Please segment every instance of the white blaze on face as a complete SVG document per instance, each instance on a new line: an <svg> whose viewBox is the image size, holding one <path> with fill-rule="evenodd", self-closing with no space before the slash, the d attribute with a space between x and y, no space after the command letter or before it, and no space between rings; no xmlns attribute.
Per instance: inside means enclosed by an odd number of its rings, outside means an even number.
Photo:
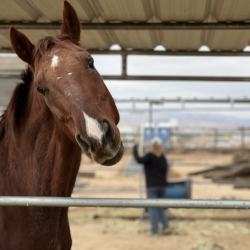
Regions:
<svg viewBox="0 0 250 250"><path fill-rule="evenodd" d="M96 139L101 143L102 143L101 141L103 133L102 132L101 127L100 129L100 124L94 119L90 117L86 114L83 111L84 119L85 117L86 131L88 136L91 137L95 138Z"/></svg>
<svg viewBox="0 0 250 250"><path fill-rule="evenodd" d="M58 56L54 55L52 59L51 66L53 68L57 66L58 64Z"/></svg>

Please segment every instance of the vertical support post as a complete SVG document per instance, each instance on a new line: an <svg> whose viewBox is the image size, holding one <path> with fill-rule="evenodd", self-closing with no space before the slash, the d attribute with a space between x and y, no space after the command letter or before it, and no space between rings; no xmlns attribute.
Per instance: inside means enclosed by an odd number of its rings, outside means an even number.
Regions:
<svg viewBox="0 0 250 250"><path fill-rule="evenodd" d="M139 178L139 198L142 199L143 199L143 183L144 185L143 178L143 169L141 164L140 163ZM143 153L144 144L143 135L143 126L141 126L140 140L139 149L139 153L142 157ZM142 220L144 217L144 213L145 209L140 209L139 219Z"/></svg>
<svg viewBox="0 0 250 250"><path fill-rule="evenodd" d="M172 139L173 135L173 129L175 128L171 128L170 131L169 138L170 146L170 150L173 146L172 147L173 143L172 145L173 142L173 137Z"/></svg>
<svg viewBox="0 0 250 250"><path fill-rule="evenodd" d="M126 78L127 74L127 54L122 54L122 77L125 78Z"/></svg>
<svg viewBox="0 0 250 250"><path fill-rule="evenodd" d="M152 115L152 109L153 103L151 102L149 102L149 127L151 128L153 121L153 116L152 118L153 113ZM150 141L153 137L153 136L151 132L150 135ZM151 129L149 130L152 132Z"/></svg>
<svg viewBox="0 0 250 250"><path fill-rule="evenodd" d="M139 198L142 199L143 197L143 171L142 166L140 163L139 178ZM141 126L140 138L139 147L139 152L138 152L140 155L141 157L143 154L144 143L143 136L143 126Z"/></svg>
<svg viewBox="0 0 250 250"><path fill-rule="evenodd" d="M132 110L135 111L136 109L136 102L134 101L132 101Z"/></svg>
<svg viewBox="0 0 250 250"><path fill-rule="evenodd" d="M243 126L241 129L241 148L243 149L245 146L245 129Z"/></svg>
<svg viewBox="0 0 250 250"><path fill-rule="evenodd" d="M182 110L185 110L185 100L181 99L181 106Z"/></svg>
<svg viewBox="0 0 250 250"><path fill-rule="evenodd" d="M214 129L214 148L217 148L218 144L218 130L216 129Z"/></svg>
<svg viewBox="0 0 250 250"><path fill-rule="evenodd" d="M152 107L153 103L151 101L147 102L149 103L148 115L149 131L150 131L149 138L149 142L153 139L152 130L151 128L153 120L152 113ZM149 143L146 148L145 148L147 152L151 149L150 148Z"/></svg>
<svg viewBox="0 0 250 250"><path fill-rule="evenodd" d="M232 99L230 99L231 109L234 109L234 99L230 98Z"/></svg>

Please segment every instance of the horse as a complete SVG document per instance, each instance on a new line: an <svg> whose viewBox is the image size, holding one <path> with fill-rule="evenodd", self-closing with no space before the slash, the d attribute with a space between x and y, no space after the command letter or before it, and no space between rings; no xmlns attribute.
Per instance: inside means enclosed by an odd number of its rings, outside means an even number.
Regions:
<svg viewBox="0 0 250 250"><path fill-rule="evenodd" d="M82 153L86 155L96 162L106 166L115 165L123 156L123 147L118 128L119 114L115 103L102 78L94 66L94 61L90 54L81 47L79 42L81 29L81 25L75 10L68 2L64 0L63 19L60 36L54 37L44 37L34 46L24 34L10 26L10 39L13 49L20 59L27 63L28 67L21 76L23 82L16 87L5 112L0 120L0 196L48 196L67 197L71 196L79 167ZM70 250L72 243L68 218L68 208L48 207L13 207L0 207L0 250Z"/></svg>

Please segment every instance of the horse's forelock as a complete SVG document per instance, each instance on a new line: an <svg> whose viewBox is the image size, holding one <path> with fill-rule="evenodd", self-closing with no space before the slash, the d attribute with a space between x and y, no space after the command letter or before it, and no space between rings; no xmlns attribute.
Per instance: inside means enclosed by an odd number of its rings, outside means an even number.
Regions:
<svg viewBox="0 0 250 250"><path fill-rule="evenodd" d="M56 43L55 38L48 36L39 40L35 47L34 51L33 52L34 60L35 62L40 60L42 56L46 54L47 51L56 45Z"/></svg>
<svg viewBox="0 0 250 250"><path fill-rule="evenodd" d="M71 39L69 35L67 34L62 34L54 38L50 36L45 37L39 40L35 47L34 52L33 50L34 61L37 62L40 60L43 55L44 55L51 49L62 41L66 40L70 40L73 43L77 45L79 45L79 43Z"/></svg>

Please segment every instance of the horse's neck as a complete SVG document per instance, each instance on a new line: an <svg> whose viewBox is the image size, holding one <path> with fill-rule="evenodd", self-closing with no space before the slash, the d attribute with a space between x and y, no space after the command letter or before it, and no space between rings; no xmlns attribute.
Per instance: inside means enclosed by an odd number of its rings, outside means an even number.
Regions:
<svg viewBox="0 0 250 250"><path fill-rule="evenodd" d="M4 180L11 182L10 195L27 195L50 196L70 196L72 192L80 163L81 155L80 149L66 134L58 125L54 117L48 109L41 104L33 102L31 106L25 108L27 109L23 116L24 120L20 124L20 133L15 133L8 143L8 160L7 164L9 169L5 169L8 178Z"/></svg>

